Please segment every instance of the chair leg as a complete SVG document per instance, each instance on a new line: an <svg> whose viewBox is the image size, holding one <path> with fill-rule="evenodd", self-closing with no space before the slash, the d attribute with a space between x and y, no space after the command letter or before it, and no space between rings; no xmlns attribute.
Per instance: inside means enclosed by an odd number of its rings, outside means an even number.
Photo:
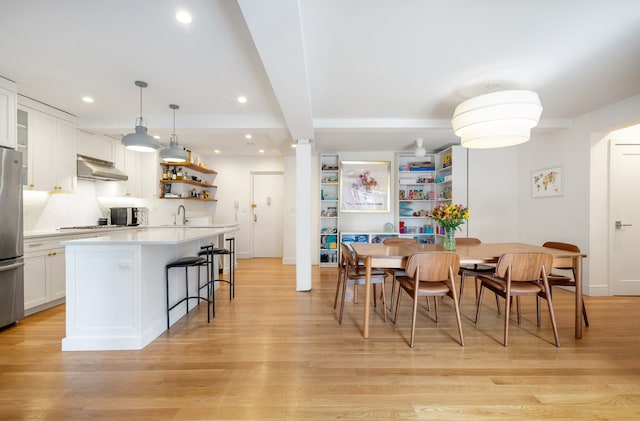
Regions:
<svg viewBox="0 0 640 421"><path fill-rule="evenodd" d="M376 284L373 284L373 293L374 309L377 308L377 288Z"/></svg>
<svg viewBox="0 0 640 421"><path fill-rule="evenodd" d="M482 283L480 283L478 296L476 302L476 306L477 306L476 310L476 314L474 322L477 325L478 320L480 312L483 295L484 289L484 287Z"/></svg>
<svg viewBox="0 0 640 421"><path fill-rule="evenodd" d="M559 337L558 334L556 322L555 315L552 302L551 294L546 293L550 288L547 278L543 276L543 281L545 290L545 298L547 302L554 335L556 347L560 347Z"/></svg>
<svg viewBox="0 0 640 421"><path fill-rule="evenodd" d="M587 327L589 327L589 323L586 310L586 307L583 300L582 311L582 312L586 328ZM584 301L584 296L583 299Z"/></svg>
<svg viewBox="0 0 640 421"><path fill-rule="evenodd" d="M185 281L186 293L185 297L189 297L188 288L188 267L185 267ZM189 302L187 299L186 304L186 313L189 313Z"/></svg>
<svg viewBox="0 0 640 421"><path fill-rule="evenodd" d="M434 297L435 318L436 325L438 322L439 310L438 297ZM427 298L428 300L428 297Z"/></svg>
<svg viewBox="0 0 640 421"><path fill-rule="evenodd" d="M396 324L399 307L400 298L402 289L401 287L398 287L397 291L395 307L394 318L392 322L395 324Z"/></svg>
<svg viewBox="0 0 640 421"><path fill-rule="evenodd" d="M511 296L507 295L505 298L505 307L504 328L504 339L503 343L504 347L508 347L508 331L511 306Z"/></svg>
<svg viewBox="0 0 640 421"><path fill-rule="evenodd" d="M388 319L387 316L386 297L385 289L385 285L384 280L382 284L381 283L382 295L383 308L384 318L384 322L386 323Z"/></svg>
<svg viewBox="0 0 640 421"><path fill-rule="evenodd" d="M464 271L460 276L460 289L458 297L458 302L461 307L461 302L463 295L464 286L465 278Z"/></svg>
<svg viewBox="0 0 640 421"><path fill-rule="evenodd" d="M460 340L460 344L464 347L464 341L461 323L460 306L460 304L457 298L455 293L452 293L451 296L454 302L454 306L458 328Z"/></svg>
<svg viewBox="0 0 640 421"><path fill-rule="evenodd" d="M339 320L339 324L342 324L344 305L345 297L346 293L347 281L346 273L345 275L342 286L342 293L340 311ZM356 288L354 284L354 286L354 291Z"/></svg>
<svg viewBox="0 0 640 421"><path fill-rule="evenodd" d="M334 301L334 307L333 305L334 310L335 310L337 306L337 302L339 294L339 292L341 288L342 279L342 275L343 273L341 268L340 267L338 274L338 279L336 287L336 291Z"/></svg>
<svg viewBox="0 0 640 421"><path fill-rule="evenodd" d="M169 331L170 327L170 318L169 311L170 313L169 307L170 309L169 300L169 270L167 267L165 271L166 279L166 290L167 318L167 328Z"/></svg>
<svg viewBox="0 0 640 421"><path fill-rule="evenodd" d="M410 343L410 347L413 348L414 346L415 329L417 313L418 303L418 297L413 297L413 308L412 315L411 332Z"/></svg>

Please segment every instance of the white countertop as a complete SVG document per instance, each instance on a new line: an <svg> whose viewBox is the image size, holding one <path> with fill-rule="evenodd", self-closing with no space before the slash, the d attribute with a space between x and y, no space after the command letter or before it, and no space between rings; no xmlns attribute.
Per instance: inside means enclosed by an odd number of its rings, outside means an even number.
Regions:
<svg viewBox="0 0 640 421"><path fill-rule="evenodd" d="M69 246L100 245L175 245L219 235L224 233L237 231L235 224L230 227L212 228L214 227L193 227L189 228L169 226L161 227L147 227L143 230L138 229L134 230L119 230L106 232L97 237L65 241L61 242L62 245Z"/></svg>
<svg viewBox="0 0 640 421"><path fill-rule="evenodd" d="M96 229L75 229L63 230L55 229L32 231L24 231L24 238L25 240L48 237L72 236L86 234L96 234L100 236L109 235L119 232L127 231L144 230L152 228L160 228L164 229L169 228L185 228L185 226L168 225L148 226L141 226L143 225L133 227L127 226ZM237 229L239 225L235 223L231 224L220 224L198 225L187 225L188 228L233 228Z"/></svg>

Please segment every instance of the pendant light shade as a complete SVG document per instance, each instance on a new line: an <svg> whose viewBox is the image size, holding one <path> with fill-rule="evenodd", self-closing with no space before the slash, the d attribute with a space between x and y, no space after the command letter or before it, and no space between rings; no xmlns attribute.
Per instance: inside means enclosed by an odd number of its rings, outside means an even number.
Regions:
<svg viewBox="0 0 640 421"><path fill-rule="evenodd" d="M161 145L155 138L147 134L147 129L144 118L142 116L142 89L148 86L146 82L140 81L136 81L134 84L140 88L140 114L136 120L135 133L131 133L122 137L122 144L128 149L140 152L153 152L159 149Z"/></svg>
<svg viewBox="0 0 640 421"><path fill-rule="evenodd" d="M159 155L161 160L165 162L185 162L187 159L187 153L184 149L179 146L177 136L175 133L175 110L179 109L179 105L171 104L169 106L173 111L173 133L171 134L169 147L161 150Z"/></svg>
<svg viewBox="0 0 640 421"><path fill-rule="evenodd" d="M462 146L469 148L493 148L517 145L528 141L530 137L530 130L538 124L543 109L537 92L522 90L509 90L494 92L476 97L463 102L456 107L452 120L452 126L455 134L460 137Z"/></svg>

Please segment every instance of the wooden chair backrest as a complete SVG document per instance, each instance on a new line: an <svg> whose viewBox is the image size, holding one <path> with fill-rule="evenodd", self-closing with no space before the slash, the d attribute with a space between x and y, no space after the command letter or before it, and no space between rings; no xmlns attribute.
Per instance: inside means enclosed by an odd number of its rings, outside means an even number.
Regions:
<svg viewBox="0 0 640 421"><path fill-rule="evenodd" d="M353 268L356 266L355 259L353 253L353 252L350 247L346 244L345 243L341 243L341 257L343 266L348 268L349 267Z"/></svg>
<svg viewBox="0 0 640 421"><path fill-rule="evenodd" d="M463 246L470 245L477 245L481 244L481 240L477 238L467 237L456 237L455 240L456 240L456 244Z"/></svg>
<svg viewBox="0 0 640 421"><path fill-rule="evenodd" d="M578 246L569 243L555 242L546 242L542 245L545 247L574 252L579 253L581 252ZM575 269L575 259L571 258L555 258L555 267L558 269Z"/></svg>
<svg viewBox="0 0 640 421"><path fill-rule="evenodd" d="M553 266L553 256L548 253L509 253L501 255L496 266L496 276L503 278L507 278L510 270L510 277L511 281L532 281L541 279L543 271L548 276Z"/></svg>
<svg viewBox="0 0 640 421"><path fill-rule="evenodd" d="M427 281L432 282L443 281L453 277L458 272L460 264L460 258L458 254L450 252L422 252L412 254L408 259L405 271L410 277L415 279L417 274L420 281Z"/></svg>
<svg viewBox="0 0 640 421"><path fill-rule="evenodd" d="M384 245L397 246L407 245L410 246L417 245L418 243L417 239L413 238L395 237L384 238L383 243Z"/></svg>

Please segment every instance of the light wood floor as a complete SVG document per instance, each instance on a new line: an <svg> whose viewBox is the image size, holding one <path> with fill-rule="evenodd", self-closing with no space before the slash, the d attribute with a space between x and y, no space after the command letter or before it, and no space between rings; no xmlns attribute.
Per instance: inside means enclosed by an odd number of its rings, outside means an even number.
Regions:
<svg viewBox="0 0 640 421"><path fill-rule="evenodd" d="M477 329L470 319L474 311L472 283L470 279L462 307L466 347L459 347L452 310L446 298L440 309L441 319L438 328L424 310L418 318L415 349L409 349L410 299L404 295L397 327L381 320L380 305L371 319L370 339L361 337L362 305L347 301L343 326L339 326L333 306L336 269L314 267L312 292L295 292L295 266L281 266L276 259L239 260L235 301L229 303L226 284L217 295L217 317L208 325L204 303L142 351L94 352L60 352L60 342L65 333L64 305L26 318L17 325L0 331L0 420L275 420L382 419L490 420L539 419L640 420L640 297L586 297L591 326L585 329L582 341L573 338L573 294L558 289L554 295L562 347L555 348L548 318L543 311L543 327L536 328L533 302L523 301L523 325L511 324L509 349L502 346L502 322L488 293Z"/></svg>

